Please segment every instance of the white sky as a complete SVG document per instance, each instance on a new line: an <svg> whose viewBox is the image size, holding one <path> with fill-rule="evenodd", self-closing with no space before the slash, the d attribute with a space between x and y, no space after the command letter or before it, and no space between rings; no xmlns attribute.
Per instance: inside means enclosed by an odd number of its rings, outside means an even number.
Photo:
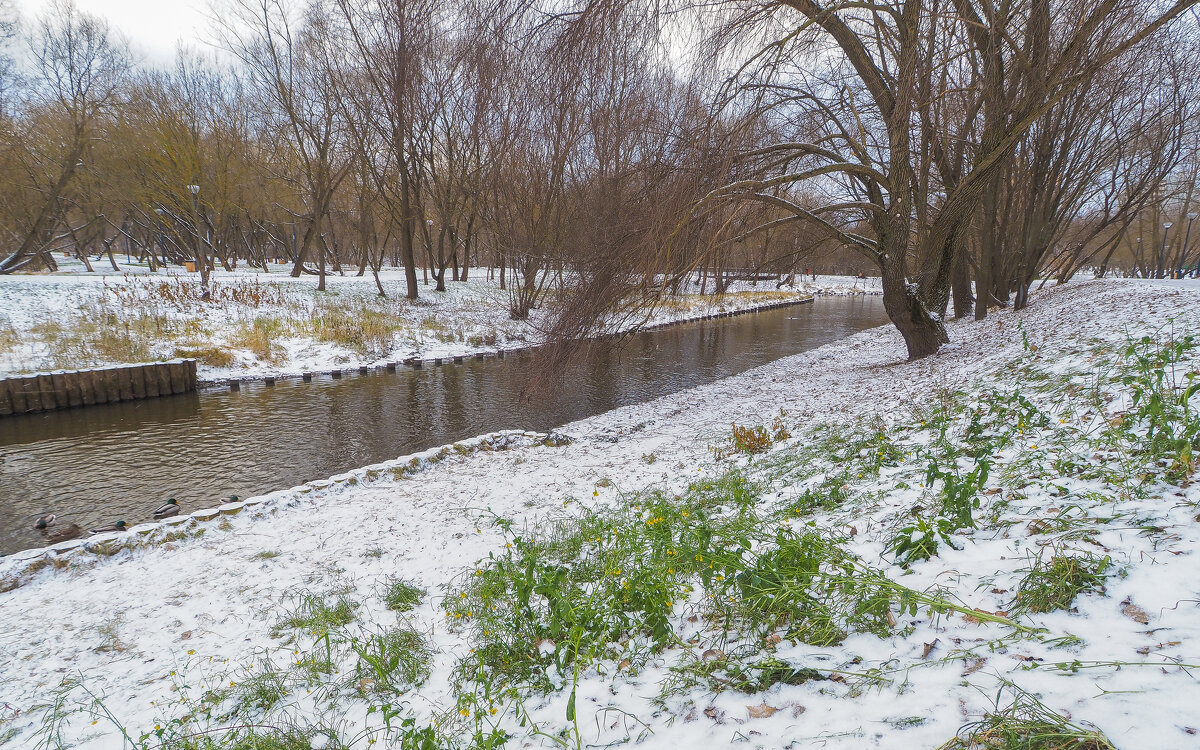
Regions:
<svg viewBox="0 0 1200 750"><path fill-rule="evenodd" d="M174 59L177 44L181 41L192 46L207 49L203 42L208 24L207 17L209 6L208 0L76 0L77 6L82 10L107 19L113 28L121 32L129 39L134 52L151 65L168 63ZM49 5L48 0L15 0L24 21L29 22Z"/></svg>

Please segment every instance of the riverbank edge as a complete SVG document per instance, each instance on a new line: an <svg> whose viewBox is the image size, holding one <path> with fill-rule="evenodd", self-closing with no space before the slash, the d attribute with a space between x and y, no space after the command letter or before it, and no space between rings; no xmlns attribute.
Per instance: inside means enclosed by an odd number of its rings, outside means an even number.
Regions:
<svg viewBox="0 0 1200 750"><path fill-rule="evenodd" d="M570 444L573 439L557 430L546 433L518 430L501 430L449 443L290 487L177 515L158 521L141 523L121 532L108 532L0 555L0 593L11 591L28 582L28 577L51 565L58 567L69 566L74 558L90 554L98 559L110 557L126 549L155 546L202 535L208 524L249 511L255 515L264 515L278 501L298 502L302 496L337 487L369 487L378 483L407 479L436 465L452 455L466 456L481 450L495 451L537 445L560 447Z"/></svg>
<svg viewBox="0 0 1200 750"><path fill-rule="evenodd" d="M212 389L249 383L264 383L270 386L280 380L311 380L318 376L328 376L336 379L348 374L366 375L372 372L394 372L403 367L421 369L426 366L440 366L446 364L461 364L468 360L501 359L535 351L546 346L546 342L524 346L480 348L456 355L417 357L377 360L370 364L349 364L344 368L295 372L286 370L276 374L253 374L244 376L207 379L201 378L197 384L199 389ZM648 332L661 330L675 326L768 311L793 306L813 303L818 295L810 294L804 297L695 316L689 316L661 322L625 331L597 335L592 340L610 339L636 332Z"/></svg>

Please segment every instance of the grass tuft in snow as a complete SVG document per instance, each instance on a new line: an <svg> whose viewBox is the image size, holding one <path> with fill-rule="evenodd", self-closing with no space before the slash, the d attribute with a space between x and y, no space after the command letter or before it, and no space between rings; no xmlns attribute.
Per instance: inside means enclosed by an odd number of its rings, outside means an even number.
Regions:
<svg viewBox="0 0 1200 750"><path fill-rule="evenodd" d="M395 334L407 327L407 322L399 315L389 310L363 304L348 308L322 301L317 307L309 324L314 337L319 341L341 345L362 355L379 355L389 351Z"/></svg>
<svg viewBox="0 0 1200 750"><path fill-rule="evenodd" d="M940 746L937 750L1115 750L1114 746L1102 733L1074 724L1064 716L1050 709L1032 695L1009 685L1016 694L1011 704L985 716L982 720L965 726L954 739Z"/></svg>
<svg viewBox="0 0 1200 750"><path fill-rule="evenodd" d="M277 623L273 630L273 635L277 637L287 630L301 630L314 637L320 638L341 627L355 621L358 604L343 596L324 596L313 593L305 593L300 596L299 604Z"/></svg>
<svg viewBox="0 0 1200 750"><path fill-rule="evenodd" d="M260 362L273 363L279 361L283 354L283 348L275 341L287 334L284 321L276 317L257 316L251 321L241 323L229 339L231 347L249 350Z"/></svg>
<svg viewBox="0 0 1200 750"><path fill-rule="evenodd" d="M1111 562L1109 557L1098 558L1090 555L1053 554L1047 561L1036 557L1031 566L1024 570L1026 574L1019 584L1013 608L1017 612L1043 613L1071 609L1075 598L1081 593L1094 592L1103 593Z"/></svg>
<svg viewBox="0 0 1200 750"><path fill-rule="evenodd" d="M311 750L317 746L328 750L340 750L347 746L324 734L320 735L322 739L328 738L324 744L314 744L317 734L295 729L278 729L254 727L231 727L227 731L216 734L182 738L168 741L161 745L162 750Z"/></svg>
<svg viewBox="0 0 1200 750"><path fill-rule="evenodd" d="M383 598L388 609L398 612L406 612L412 610L420 603L426 592L422 589L401 578L391 578L384 582Z"/></svg>
<svg viewBox="0 0 1200 750"><path fill-rule="evenodd" d="M223 347L218 345L198 345L194 346L177 347L174 351L174 356L178 358L188 358L195 359L201 364L216 367L230 367L236 360L234 354Z"/></svg>
<svg viewBox="0 0 1200 750"><path fill-rule="evenodd" d="M822 646L838 644L851 632L890 633L892 602L902 599L902 592L841 548L839 536L805 526L793 529L788 509L765 504L757 488L736 471L694 484L682 497L653 492L625 497L616 508L559 520L534 537L513 534L505 552L490 558L452 587L444 605L449 621L467 630L476 651L458 669L462 679L485 674L491 694L501 689L549 691L562 687L565 676L599 661L625 664L634 669L664 649L684 646L685 613L694 613L706 623L702 638L725 645L786 639Z"/></svg>
<svg viewBox="0 0 1200 750"><path fill-rule="evenodd" d="M358 658L355 670L356 685L361 693L376 692L388 694L400 694L423 683L429 677L429 661L433 653L425 637L408 626L398 626L351 641Z"/></svg>

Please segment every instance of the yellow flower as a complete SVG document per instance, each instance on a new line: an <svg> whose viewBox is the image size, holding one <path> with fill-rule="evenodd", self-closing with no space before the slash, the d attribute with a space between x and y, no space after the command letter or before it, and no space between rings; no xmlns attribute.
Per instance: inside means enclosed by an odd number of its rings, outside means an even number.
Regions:
<svg viewBox="0 0 1200 750"><path fill-rule="evenodd" d="M494 715L497 713L497 709L494 707L493 707L489 709L490 714Z"/></svg>
<svg viewBox="0 0 1200 750"><path fill-rule="evenodd" d="M193 649L189 649L187 652L188 655L193 655L195 652L195 650Z"/></svg>
<svg viewBox="0 0 1200 750"><path fill-rule="evenodd" d="M470 713L470 711L469 710L464 708L460 710L460 714L465 717L469 717Z"/></svg>

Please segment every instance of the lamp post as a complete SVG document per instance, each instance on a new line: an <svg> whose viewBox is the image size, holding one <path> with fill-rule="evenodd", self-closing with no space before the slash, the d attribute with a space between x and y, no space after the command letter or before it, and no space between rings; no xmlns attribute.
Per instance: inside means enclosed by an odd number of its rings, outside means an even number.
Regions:
<svg viewBox="0 0 1200 750"><path fill-rule="evenodd" d="M197 268L200 272L201 278L202 293L201 298L206 301L210 298L208 266L203 250L200 232L199 221L198 195L201 187L197 184L190 184L186 186L192 197L192 219L194 231L194 255Z"/></svg>
<svg viewBox="0 0 1200 750"><path fill-rule="evenodd" d="M1190 234L1193 222L1197 215L1195 212L1189 212L1187 215L1188 222L1181 252L1181 260L1180 277L1183 278L1187 262L1187 254L1189 246Z"/></svg>

